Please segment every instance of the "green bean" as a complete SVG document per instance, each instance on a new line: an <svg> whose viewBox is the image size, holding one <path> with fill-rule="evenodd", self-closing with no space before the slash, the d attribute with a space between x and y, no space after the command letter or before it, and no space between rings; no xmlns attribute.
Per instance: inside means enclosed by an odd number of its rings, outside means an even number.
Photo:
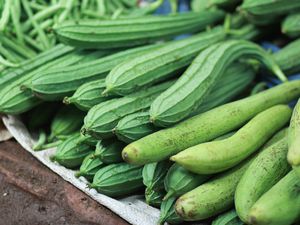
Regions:
<svg viewBox="0 0 300 225"><path fill-rule="evenodd" d="M39 51L43 51L44 50L42 46L38 43L36 43L38 42L27 35L25 35L24 38L25 42L26 42L37 50Z"/></svg>
<svg viewBox="0 0 300 225"><path fill-rule="evenodd" d="M43 48L46 49L50 47L49 42L47 38L47 37L44 32L40 27L36 20L36 18L34 18L34 16L28 2L28 0L23 0L22 3L24 7L25 11L29 18L30 23L32 24L34 28L36 28L43 44Z"/></svg>
<svg viewBox="0 0 300 225"><path fill-rule="evenodd" d="M82 0L80 7L81 14L84 13L82 12L88 8L88 6L89 0Z"/></svg>
<svg viewBox="0 0 300 225"><path fill-rule="evenodd" d="M53 23L53 19L50 19L46 20L40 24L41 29L45 30L45 29L50 27L54 22ZM33 37L33 36L37 35L38 31L35 29L34 29L30 31L29 36Z"/></svg>
<svg viewBox="0 0 300 225"><path fill-rule="evenodd" d="M11 36L3 35L0 34L0 38L1 44L2 42L4 46L9 48L13 50L19 54L20 55L26 58L31 58L35 56L36 54L36 53L25 45L21 43L20 43L12 37Z"/></svg>
<svg viewBox="0 0 300 225"><path fill-rule="evenodd" d="M21 25L20 21L21 15L21 9L20 0L13 0L10 8L11 18L13 23L17 38L20 42L20 43L24 44L24 39Z"/></svg>
<svg viewBox="0 0 300 225"><path fill-rule="evenodd" d="M5 60L0 54L0 64L3 64L4 66L11 67L16 67L19 65L14 63L7 61L9 60Z"/></svg>
<svg viewBox="0 0 300 225"><path fill-rule="evenodd" d="M68 0L65 6L65 7L64 11L58 16L57 24L58 22L59 24L66 20L66 19L70 13L74 5L74 0Z"/></svg>
<svg viewBox="0 0 300 225"><path fill-rule="evenodd" d="M19 62L23 60L25 59L21 57L11 51L10 51L3 47L1 43L0 44L0 54L1 54L8 60L15 63Z"/></svg>
<svg viewBox="0 0 300 225"><path fill-rule="evenodd" d="M23 30L23 32L27 32L31 27L33 25L35 27L32 22L32 20L36 21L36 22L44 20L50 17L54 14L58 12L58 11L62 9L62 6L60 4L56 4L56 5L51 6L44 9L33 15L31 21L30 19L25 22L22 26ZM24 0L26 1L28 0ZM24 7L25 9L25 6Z"/></svg>
<svg viewBox="0 0 300 225"><path fill-rule="evenodd" d="M8 23L10 15L10 10L11 0L5 0L4 7L0 20L0 31L4 31L4 30L6 27Z"/></svg>
<svg viewBox="0 0 300 225"><path fill-rule="evenodd" d="M31 2L29 2L30 7L34 10L41 11L39 10L43 10L48 7L44 5L42 5L34 1Z"/></svg>
<svg viewBox="0 0 300 225"><path fill-rule="evenodd" d="M107 19L107 16L103 15L98 15L100 14L93 12L95 11L88 10L84 10L82 13L82 14L92 18L103 19Z"/></svg>

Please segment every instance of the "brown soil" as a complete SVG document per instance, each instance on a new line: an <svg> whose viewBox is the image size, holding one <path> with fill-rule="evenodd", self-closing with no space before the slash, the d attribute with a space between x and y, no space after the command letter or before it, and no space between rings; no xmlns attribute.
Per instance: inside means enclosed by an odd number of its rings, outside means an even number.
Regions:
<svg viewBox="0 0 300 225"><path fill-rule="evenodd" d="M128 223L106 208L102 206L68 183L47 168L41 164L14 141L7 141L0 144L0 225L128 225Z"/></svg>

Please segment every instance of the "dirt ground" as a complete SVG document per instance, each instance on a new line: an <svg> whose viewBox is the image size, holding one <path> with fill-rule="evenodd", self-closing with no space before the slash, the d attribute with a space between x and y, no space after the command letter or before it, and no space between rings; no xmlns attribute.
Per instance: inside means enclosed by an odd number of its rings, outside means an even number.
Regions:
<svg viewBox="0 0 300 225"><path fill-rule="evenodd" d="M0 143L0 225L125 225L129 224L106 208L102 206L68 183L66 182L40 163L24 150L14 141L8 141Z"/></svg>

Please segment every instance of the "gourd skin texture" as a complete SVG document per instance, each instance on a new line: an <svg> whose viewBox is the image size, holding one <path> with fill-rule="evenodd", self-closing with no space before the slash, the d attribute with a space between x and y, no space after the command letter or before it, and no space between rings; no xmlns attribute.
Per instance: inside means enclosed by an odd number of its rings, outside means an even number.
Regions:
<svg viewBox="0 0 300 225"><path fill-rule="evenodd" d="M135 112L147 109L153 101L161 92L165 90L172 85L175 81L168 81L149 88L124 97L120 98L113 99L99 104L90 109L87 115L84 119L84 125L82 129L82 134L88 134L97 138L108 138L113 136L113 130L117 124L119 120L125 116Z"/></svg>
<svg viewBox="0 0 300 225"><path fill-rule="evenodd" d="M87 55L81 50L73 50L62 45L61 49L58 49L56 54L60 56L30 72L24 75L18 79L3 88L3 97L0 102L0 110L8 114L19 114L27 111L42 102L36 97L40 96L34 93L29 89L30 83L34 77L45 71L52 70L56 70L75 64L80 64L85 62L85 60L96 55L93 53ZM57 54L60 53L61 55Z"/></svg>
<svg viewBox="0 0 300 225"><path fill-rule="evenodd" d="M74 107L71 107L63 106L57 113L54 117L51 123L51 131L50 135L48 139L50 140L54 140L56 138L60 139L59 138L59 136L66 136L72 134L77 131L79 130L83 123L82 121L85 115L85 113L81 111Z"/></svg>
<svg viewBox="0 0 300 225"><path fill-rule="evenodd" d="M205 219L211 217L229 209L232 208L234 201L234 194L239 181L242 176L246 170L249 166L255 156L255 155L244 162L233 168L213 178L209 181L203 184L189 192L181 196L177 201L175 207L176 212L180 217L186 221L193 221Z"/></svg>
<svg viewBox="0 0 300 225"><path fill-rule="evenodd" d="M172 166L168 172L166 177L164 181L165 190L167 191L167 195L164 198L164 200L173 197L178 197L197 187L201 184L208 180L211 177L207 175L199 175L191 172L187 170L181 166L175 163Z"/></svg>
<svg viewBox="0 0 300 225"><path fill-rule="evenodd" d="M138 56L143 54L149 50L158 48L162 44L153 44L155 45L144 46L136 48L125 50L120 52L104 51L102 57L99 56L97 59L92 59L80 65L69 66L54 70L47 70L34 76L31 82L28 86L33 92L41 98L48 101L59 100L63 100L64 97L72 94L84 83L92 81L101 79L106 77L108 73L112 68L125 60Z"/></svg>
<svg viewBox="0 0 300 225"><path fill-rule="evenodd" d="M176 71L187 66L200 51L213 44L225 39L226 33L223 27L218 27L211 30L182 40L170 42L160 48L148 52L142 56L125 61L117 66L110 72L106 78L106 88L105 93L109 94L112 93L123 96L162 80L164 80L172 76L176 75Z"/></svg>
<svg viewBox="0 0 300 225"><path fill-rule="evenodd" d="M111 97L107 97L101 96L102 91L105 89L105 82L104 78L99 80L95 80L95 81L88 82L80 86L71 97L68 97L64 98L64 103L67 104L73 104L78 108L84 111L87 111L95 105L99 104L107 100L111 99Z"/></svg>
<svg viewBox="0 0 300 225"><path fill-rule="evenodd" d="M58 57L69 52L74 51L74 48L73 48L69 46L65 46L62 44L58 44L58 45L46 51L39 54L33 58L27 60L23 62L21 66L7 71L8 72L2 72L0 78L0 90L4 88L8 83L12 83L14 81L36 69L41 66L47 64Z"/></svg>
<svg viewBox="0 0 300 225"><path fill-rule="evenodd" d="M29 110L42 102L34 96L30 90L21 90L20 86L27 82L29 82L35 74L47 69L52 68L63 66L74 63L81 59L76 53L73 48L67 46L59 45L50 50L46 52L49 53L49 58L46 59L50 61L43 60L44 58L42 54L41 56L43 65L37 68L27 72L21 73L16 73L12 75L5 75L0 77L5 79L1 79L3 83L0 84L2 87L0 90L1 99L0 100L0 112L8 114L19 114L25 112ZM62 61L64 63L58 63Z"/></svg>
<svg viewBox="0 0 300 225"><path fill-rule="evenodd" d="M285 19L282 24L282 32L286 34L291 37L299 37L300 35L300 13L296 13L294 14L288 15Z"/></svg>
<svg viewBox="0 0 300 225"><path fill-rule="evenodd" d="M145 186L146 186L148 190L152 190L159 191L163 189L164 189L164 185L163 185L165 177L171 165L171 162L169 161L160 161L162 162L158 162L147 164L144 166L142 176L143 174L143 182Z"/></svg>
<svg viewBox="0 0 300 225"><path fill-rule="evenodd" d="M124 143L121 142L113 139L111 140L102 140L97 143L95 152L94 156L98 158L103 162L107 164L118 163L124 161L122 160L121 151L124 146Z"/></svg>
<svg viewBox="0 0 300 225"><path fill-rule="evenodd" d="M286 155L288 150L287 142L287 138L285 137L276 143L263 150L251 164L242 177L237 187L235 194L235 205L237 212L239 216L245 223L250 224L250 221L248 216L250 210L257 200L266 192L271 188L283 177L288 173L291 169L286 159Z"/></svg>
<svg viewBox="0 0 300 225"><path fill-rule="evenodd" d="M206 142L237 129L259 113L277 104L286 104L295 99L300 97L300 81L290 81L255 95L236 101L220 106L209 111L193 117L186 120L173 127L161 130L138 140L128 145L123 149L122 154L124 160L130 163L139 165L162 160L167 158L189 147Z"/></svg>
<svg viewBox="0 0 300 225"><path fill-rule="evenodd" d="M80 167L80 171L75 174L76 177L84 176L88 181L92 181L94 176L99 169L105 166L105 165L99 158L95 157L93 152L91 153L85 157Z"/></svg>
<svg viewBox="0 0 300 225"><path fill-rule="evenodd" d="M287 105L277 105L266 110L258 114L232 136L224 140L208 142L191 147L171 157L171 159L185 168L195 173L202 174L211 174L221 172L230 168L238 164L254 152L256 151L270 138L280 129L287 124L291 116L292 111Z"/></svg>
<svg viewBox="0 0 300 225"><path fill-rule="evenodd" d="M104 167L99 170L95 175L91 187L96 189L100 193L107 195L111 197L116 197L120 196L127 195L134 193L143 187L142 176L142 167L130 165L126 163L119 163L117 164L112 164Z"/></svg>
<svg viewBox="0 0 300 225"><path fill-rule="evenodd" d="M94 149L89 145L82 143L81 143L77 140L80 140L80 136L79 134L75 134L68 138L58 146L57 150L54 156L51 157L51 159L68 168L75 168L80 166L86 156L93 152Z"/></svg>
<svg viewBox="0 0 300 225"><path fill-rule="evenodd" d="M284 75L271 56L266 53L262 48L252 42L241 40L230 40L212 45L200 53L180 78L176 81L177 82L160 95L152 104L150 108L150 119L155 125L165 127L176 123L185 118L204 101L208 94L216 83L218 78L223 75L227 67L236 60L242 57L253 58L257 59L266 65L271 70L282 80L286 80Z"/></svg>
<svg viewBox="0 0 300 225"><path fill-rule="evenodd" d="M299 52L300 44L300 39L298 39L292 42L291 42L279 51L275 53L274 53L273 57L276 62L280 67L287 75L291 75L295 73L300 72L300 60L299 62L300 54L300 50Z"/></svg>
<svg viewBox="0 0 300 225"><path fill-rule="evenodd" d="M158 129L151 123L150 124L150 119L149 112L137 112L124 117L119 121L117 125L114 129L114 133L115 133L119 140L123 141L126 143L130 143L141 138L154 132L154 131Z"/></svg>
<svg viewBox="0 0 300 225"><path fill-rule="evenodd" d="M287 158L288 158L289 163L293 166L300 166L300 135L300 101L299 99L294 109L292 117L288 131L288 143L289 149Z"/></svg>
<svg viewBox="0 0 300 225"><path fill-rule="evenodd" d="M214 86L212 90L207 97L199 107L188 116L190 117L202 113L220 105L227 103L243 91L254 80L255 74L254 70L242 64L234 64L227 69L224 75L218 83ZM138 112L140 113L131 114L127 116L120 120L114 131L118 138L126 143L130 143L148 135L156 131L158 128L151 123L150 120L149 112Z"/></svg>
<svg viewBox="0 0 300 225"><path fill-rule="evenodd" d="M186 13L163 16L146 16L134 18L107 20L97 22L81 21L74 23L67 23L60 26L55 29L55 33L61 42L68 45L89 48L113 48L128 47L140 45L153 42L162 39L167 39L175 36L179 34L191 33L205 29L209 25L216 23L224 18L224 11L216 10L198 13Z"/></svg>
<svg viewBox="0 0 300 225"><path fill-rule="evenodd" d="M245 0L241 6L241 9L246 11L247 13L258 16L267 16L274 15L272 16L279 15L288 14L289 11L295 10L300 8L300 2L297 0L290 0L288 3L284 0Z"/></svg>
<svg viewBox="0 0 300 225"><path fill-rule="evenodd" d="M297 177L296 172L292 170L259 199L250 210L249 219L250 217L250 223L254 225L289 225L294 223L300 219L300 197L299 193L300 181L299 177Z"/></svg>

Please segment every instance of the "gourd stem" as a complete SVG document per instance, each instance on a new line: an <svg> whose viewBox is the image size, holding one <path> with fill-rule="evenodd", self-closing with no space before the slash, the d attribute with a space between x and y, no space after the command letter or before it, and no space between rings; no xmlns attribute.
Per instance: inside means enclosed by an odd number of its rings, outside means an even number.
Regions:
<svg viewBox="0 0 300 225"><path fill-rule="evenodd" d="M170 190L169 190L165 196L164 195L163 201L167 200L171 197L173 197L176 192L174 192L176 191L172 189Z"/></svg>

